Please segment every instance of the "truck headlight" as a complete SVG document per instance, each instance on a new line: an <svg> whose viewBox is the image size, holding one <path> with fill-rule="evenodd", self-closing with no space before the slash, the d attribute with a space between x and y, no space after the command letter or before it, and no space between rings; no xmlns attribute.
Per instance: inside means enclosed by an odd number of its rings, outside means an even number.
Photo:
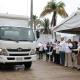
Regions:
<svg viewBox="0 0 80 80"><path fill-rule="evenodd" d="M31 49L30 54L33 55L35 54L36 50L35 49Z"/></svg>
<svg viewBox="0 0 80 80"><path fill-rule="evenodd" d="M7 51L8 50L0 48L0 55L8 56Z"/></svg>

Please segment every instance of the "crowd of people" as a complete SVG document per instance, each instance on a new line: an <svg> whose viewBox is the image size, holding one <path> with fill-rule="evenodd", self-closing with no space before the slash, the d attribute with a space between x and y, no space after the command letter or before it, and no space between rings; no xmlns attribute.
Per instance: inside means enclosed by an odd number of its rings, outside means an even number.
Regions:
<svg viewBox="0 0 80 80"><path fill-rule="evenodd" d="M46 56L46 61L50 61L55 63L56 64L57 64L68 67L80 69L80 40L79 42L75 41L71 41L71 39L68 39L66 42L63 37L62 39L61 37L61 41L59 41L55 40L54 43L50 42L44 43L46 44L39 43L39 45L36 49L37 52L39 56L39 59L43 59L43 55L45 52Z"/></svg>

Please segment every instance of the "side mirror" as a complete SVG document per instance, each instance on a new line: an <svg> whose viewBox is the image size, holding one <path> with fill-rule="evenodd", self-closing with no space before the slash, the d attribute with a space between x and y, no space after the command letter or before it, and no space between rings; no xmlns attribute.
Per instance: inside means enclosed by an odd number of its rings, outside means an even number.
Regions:
<svg viewBox="0 0 80 80"><path fill-rule="evenodd" d="M40 32L38 31L36 31L36 38L38 39L40 36Z"/></svg>

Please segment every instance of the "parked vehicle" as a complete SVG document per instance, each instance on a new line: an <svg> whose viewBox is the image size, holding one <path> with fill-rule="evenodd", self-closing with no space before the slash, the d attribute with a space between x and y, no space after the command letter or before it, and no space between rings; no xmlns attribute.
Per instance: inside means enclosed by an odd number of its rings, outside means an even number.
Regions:
<svg viewBox="0 0 80 80"><path fill-rule="evenodd" d="M31 67L32 63L32 61L36 61L36 60L35 47L36 49L35 45L36 41L35 43L35 37L34 33L32 29L28 27L28 20L29 22L28 18L21 16L14 15L4 14L0 14L0 68L9 67L7 68L13 67L18 64L20 65L24 64L25 65L25 69L29 69Z"/></svg>

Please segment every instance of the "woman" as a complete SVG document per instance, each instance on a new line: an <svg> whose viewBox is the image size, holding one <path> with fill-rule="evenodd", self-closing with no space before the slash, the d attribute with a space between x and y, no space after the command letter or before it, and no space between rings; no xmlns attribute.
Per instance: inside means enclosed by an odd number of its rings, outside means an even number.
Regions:
<svg viewBox="0 0 80 80"><path fill-rule="evenodd" d="M70 38L66 43L66 47L65 54L65 66L70 67L72 67L72 49L71 51L72 45Z"/></svg>
<svg viewBox="0 0 80 80"><path fill-rule="evenodd" d="M72 53L72 60L73 68L77 68L77 57L78 49L77 51L78 47L78 42L76 41L73 42Z"/></svg>
<svg viewBox="0 0 80 80"><path fill-rule="evenodd" d="M77 60L77 69L80 69L80 42L78 45L78 49Z"/></svg>
<svg viewBox="0 0 80 80"><path fill-rule="evenodd" d="M47 48L46 57L46 61L50 60L49 59L49 53L48 55L50 47L50 45L48 41L46 47Z"/></svg>
<svg viewBox="0 0 80 80"><path fill-rule="evenodd" d="M50 61L53 62L53 52L52 54L53 50L53 45L51 41L50 44L50 51L49 49L50 55Z"/></svg>

